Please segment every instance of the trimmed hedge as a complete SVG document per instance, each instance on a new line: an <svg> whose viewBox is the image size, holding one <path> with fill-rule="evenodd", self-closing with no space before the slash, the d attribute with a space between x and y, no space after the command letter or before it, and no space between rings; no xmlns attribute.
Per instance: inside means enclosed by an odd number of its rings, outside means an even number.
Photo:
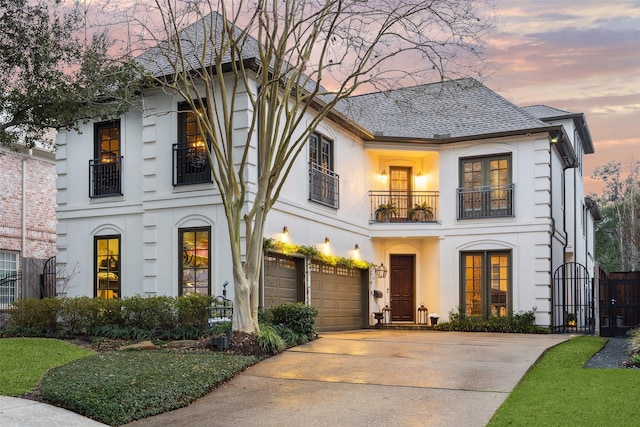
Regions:
<svg viewBox="0 0 640 427"><path fill-rule="evenodd" d="M522 333L544 334L549 333L549 329L535 325L535 309L530 311L514 313L513 315L505 316L491 316L486 320L477 315L469 316L459 308L457 312L453 311L449 312L449 321L438 324L433 327L437 330L450 331L483 332Z"/></svg>
<svg viewBox="0 0 640 427"><path fill-rule="evenodd" d="M157 296L147 297L137 296L121 299L106 299L82 297L74 298L55 298L16 300L8 310L9 317L6 328L0 331L0 336L80 337L97 336L126 339L196 339L206 334L209 328L208 321L211 307L218 302L215 298L197 294L175 297Z"/></svg>

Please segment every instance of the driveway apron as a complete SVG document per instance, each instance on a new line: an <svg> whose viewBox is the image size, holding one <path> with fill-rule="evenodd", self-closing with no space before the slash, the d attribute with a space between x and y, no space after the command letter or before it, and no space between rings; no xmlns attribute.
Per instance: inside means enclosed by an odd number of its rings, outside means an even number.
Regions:
<svg viewBox="0 0 640 427"><path fill-rule="evenodd" d="M539 335L384 330L362 330L336 333L324 333L315 341L296 347L253 366L229 382L187 407L132 423L131 426L345 426L484 426L529 368L546 349L568 339L568 335Z"/></svg>

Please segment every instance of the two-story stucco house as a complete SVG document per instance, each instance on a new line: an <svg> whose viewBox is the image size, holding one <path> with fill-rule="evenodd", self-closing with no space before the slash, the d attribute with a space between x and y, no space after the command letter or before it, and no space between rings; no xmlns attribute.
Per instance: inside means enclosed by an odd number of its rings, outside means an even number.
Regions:
<svg viewBox="0 0 640 427"><path fill-rule="evenodd" d="M373 324L373 314L387 305L388 322L413 324L421 321L422 306L446 319L448 311L459 309L486 317L536 309L536 322L541 325L553 324L552 283L554 272L566 262L577 262L593 270L593 217L583 195L582 160L594 150L584 116L542 106L520 108L474 80L466 79L351 97L336 110L342 121L324 120L295 162L280 197L269 216L265 238L284 239L298 245L313 245L336 256L357 257L379 265L370 271L329 266L300 256L267 252L261 289L262 307L286 301L305 301L319 307L318 330L360 328ZM156 88L141 94L141 109L134 109L111 121L86 124L79 132L59 132L57 143L59 264L77 263L81 268L68 285L67 294L110 298L136 295L177 295L192 292L221 294L223 282L232 280L226 219L207 161L202 160L203 139L195 131L194 115L180 99ZM244 109L236 114L252 114Z"/></svg>
<svg viewBox="0 0 640 427"><path fill-rule="evenodd" d="M4 309L19 297L38 297L44 295L55 296L55 283L51 283L50 289L41 289L40 276L48 259L56 254L55 180L55 157L52 151L38 147L31 149L19 145L13 150L0 145L0 309Z"/></svg>

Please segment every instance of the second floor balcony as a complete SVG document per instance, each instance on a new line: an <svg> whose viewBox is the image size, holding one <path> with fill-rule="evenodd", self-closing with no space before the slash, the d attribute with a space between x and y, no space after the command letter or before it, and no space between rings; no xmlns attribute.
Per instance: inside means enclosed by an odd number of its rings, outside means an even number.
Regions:
<svg viewBox="0 0 640 427"><path fill-rule="evenodd" d="M370 191L369 195L371 210L370 222L394 222L401 223L434 222L438 221L439 191Z"/></svg>

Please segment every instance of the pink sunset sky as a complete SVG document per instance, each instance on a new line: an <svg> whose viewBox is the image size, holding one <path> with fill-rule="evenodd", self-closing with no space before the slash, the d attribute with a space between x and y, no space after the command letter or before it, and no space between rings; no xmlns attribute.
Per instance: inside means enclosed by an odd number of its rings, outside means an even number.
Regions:
<svg viewBox="0 0 640 427"><path fill-rule="evenodd" d="M495 28L490 36L486 59L495 71L484 83L490 88L519 106L544 104L572 112L585 114L595 148L595 153L585 156L586 193L601 193L602 185L591 178L594 168L613 160L621 162L623 171L628 171L632 161L640 161L640 0L494 0L496 17Z"/></svg>

